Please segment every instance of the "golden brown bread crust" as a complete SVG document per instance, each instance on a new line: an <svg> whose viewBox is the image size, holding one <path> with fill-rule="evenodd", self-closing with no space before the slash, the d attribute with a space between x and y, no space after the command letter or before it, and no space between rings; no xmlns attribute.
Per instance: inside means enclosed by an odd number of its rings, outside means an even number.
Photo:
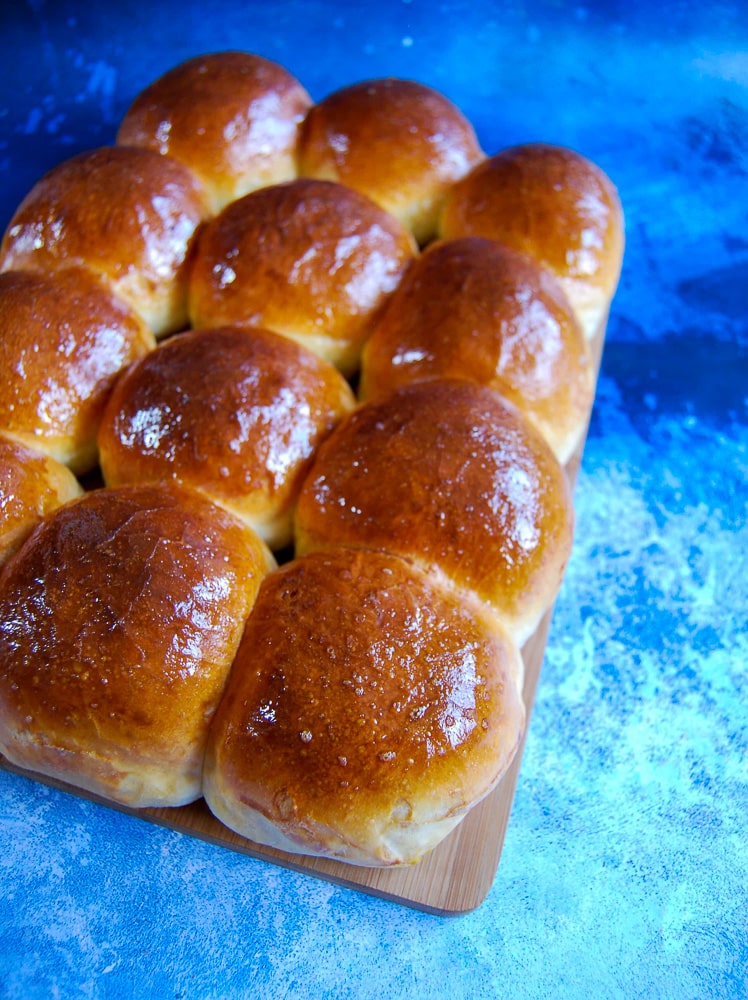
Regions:
<svg viewBox="0 0 748 1000"><path fill-rule="evenodd" d="M529 258L491 240L471 237L432 244L410 269L392 297L363 351L360 398L380 397L402 384L442 377L460 377L482 383L502 393L524 413L547 440L562 464L570 458L586 427L593 396L593 375L588 345L564 294L554 277Z"/></svg>
<svg viewBox="0 0 748 1000"><path fill-rule="evenodd" d="M620 275L624 242L622 209L616 189L603 170L573 150L542 143L534 143L508 148L482 162L452 188L442 214L439 228L441 237L481 236L497 240L532 257L555 274L565 291L588 338L593 336L605 318Z"/></svg>
<svg viewBox="0 0 748 1000"><path fill-rule="evenodd" d="M46 514L81 494L82 490L76 478L68 468L42 452L35 451L0 430L0 565L16 551Z"/></svg>
<svg viewBox="0 0 748 1000"><path fill-rule="evenodd" d="M407 384L382 400L366 403L341 423L319 449L299 497L296 520L297 553L343 545L394 552L428 568L436 566L460 587L474 592L501 616L519 643L526 641L555 597L572 545L573 509L566 475L544 440L510 403L488 388L457 379Z"/></svg>
<svg viewBox="0 0 748 1000"><path fill-rule="evenodd" d="M117 383L103 417L99 437L102 473L108 485L176 480L197 489L251 525L273 549L291 543L292 515L299 489L317 446L354 404L353 393L341 374L332 366L286 337L256 328L224 327L184 333L173 337L129 369Z"/></svg>
<svg viewBox="0 0 748 1000"><path fill-rule="evenodd" d="M297 175L296 154L299 126L312 102L302 85L283 67L257 55L233 50L202 55L176 66L145 88L134 100L121 123L117 137L118 144L145 147L170 156L187 166L204 186L215 214L231 201L259 187L292 179Z"/></svg>
<svg viewBox="0 0 748 1000"><path fill-rule="evenodd" d="M449 187L484 157L473 128L457 107L442 94L420 83L404 79L387 78L359 82L332 93L311 108L302 126L299 144L299 167L301 175L340 182L361 191L401 220L413 232L420 245L435 236L440 209Z"/></svg>
<svg viewBox="0 0 748 1000"><path fill-rule="evenodd" d="M90 471L97 463L96 437L104 406L116 377L123 368L155 347L154 336L141 318L123 302L115 297L95 275L83 268L71 268L47 274L24 271L7 271L0 274L0 397L0 427L72 468L78 475Z"/></svg>
<svg viewBox="0 0 748 1000"><path fill-rule="evenodd" d="M0 571L0 751L15 765L31 769L128 805L178 805L196 799L200 795L202 761L207 731L261 579L273 564L269 552L250 529L197 494L175 487L129 487L93 491L53 512Z"/></svg>
<svg viewBox="0 0 748 1000"><path fill-rule="evenodd" d="M516 646L487 609L395 557L381 553L340 549L296 559L265 579L251 615L209 737L204 778L205 799L218 817L245 836L284 850L329 856L363 865L392 865L416 862L456 825L467 809L494 788L517 750L525 718L520 692L522 667Z"/></svg>
<svg viewBox="0 0 748 1000"><path fill-rule="evenodd" d="M358 366L361 348L385 302L398 283L416 249L409 233L393 218L360 193L327 181L301 179L257 190L227 206L217 218L207 223L200 234L190 281L189 308L193 328L247 322L294 338L348 374Z"/></svg>
<svg viewBox="0 0 748 1000"><path fill-rule="evenodd" d="M151 150L126 147L103 147L72 157L51 170L34 185L13 216L0 247L0 269L31 269L43 272L83 264L102 276L110 287L139 313L157 336L181 328L186 322L187 263L195 232L207 210L202 189L186 167Z"/></svg>

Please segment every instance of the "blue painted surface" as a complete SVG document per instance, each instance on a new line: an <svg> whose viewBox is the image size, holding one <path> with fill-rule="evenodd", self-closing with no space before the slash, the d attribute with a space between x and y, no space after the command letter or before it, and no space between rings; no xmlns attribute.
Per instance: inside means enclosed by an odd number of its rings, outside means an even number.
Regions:
<svg viewBox="0 0 748 1000"><path fill-rule="evenodd" d="M0 227L38 176L66 155L112 140L118 121L137 90L177 61L203 51L232 47L259 52L288 66L317 98L351 80L388 74L414 77L442 89L469 114L487 151L530 138L571 144L601 164L618 184L629 221L626 263L611 322L593 423L577 492L578 540L557 609L502 861L489 897L475 913L452 919L435 918L253 861L0 773L0 997L58 997L488 998L742 998L748 997L748 572L748 16L744 3L467 3L381 0L372 8L328 2L99 4L6 0L0 12L4 60L0 80Z"/></svg>

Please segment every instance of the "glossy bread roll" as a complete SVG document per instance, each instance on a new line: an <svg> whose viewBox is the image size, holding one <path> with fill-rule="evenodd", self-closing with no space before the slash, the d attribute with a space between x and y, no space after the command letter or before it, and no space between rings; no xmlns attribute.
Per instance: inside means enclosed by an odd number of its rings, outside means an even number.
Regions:
<svg viewBox="0 0 748 1000"><path fill-rule="evenodd" d="M367 402L346 419L320 447L300 495L296 521L297 553L343 546L378 549L396 553L428 569L437 568L462 589L472 591L493 608L521 644L530 636L557 593L572 545L573 511L568 480L547 444L513 406L486 387L457 379L408 384L379 401Z"/></svg>
<svg viewBox="0 0 748 1000"><path fill-rule="evenodd" d="M326 181L298 180L257 190L234 202L202 229L190 281L190 313L193 327L249 322L291 337L349 375L358 367L362 347L387 298L394 290L416 250L410 235L397 221L358 192Z"/></svg>
<svg viewBox="0 0 748 1000"><path fill-rule="evenodd" d="M420 245L435 236L441 206L450 187L484 157L472 126L455 105L442 94L419 82L387 78L359 82L332 93L311 108L302 126L299 149L301 175L340 182L361 191L398 218L412 231Z"/></svg>
<svg viewBox="0 0 748 1000"><path fill-rule="evenodd" d="M525 720L521 695L522 663L515 644L486 608L394 556L341 549L292 561L265 578L208 739L203 790L211 810L229 827L256 842L287 851L324 856L361 865L384 866L417 862L453 828L470 808L494 788L516 753Z"/></svg>
<svg viewBox="0 0 748 1000"><path fill-rule="evenodd" d="M81 494L82 490L76 478L68 468L47 455L32 449L0 431L0 565L17 550L46 514Z"/></svg>
<svg viewBox="0 0 748 1000"><path fill-rule="evenodd" d="M269 552L250 529L197 494L175 487L136 487L90 492L53 512L0 571L0 751L16 766L38 772L129 806L180 805L200 796L202 764L207 731L260 583L273 564Z"/></svg>
<svg viewBox="0 0 748 1000"><path fill-rule="evenodd" d="M354 404L353 393L341 374L331 365L287 338L258 328L226 327L192 331L173 337L129 369L117 383L102 421L99 442L102 472L108 485L174 480L192 486L248 523L273 548L285 547L292 539L292 516L301 483L317 446Z"/></svg>
<svg viewBox="0 0 748 1000"><path fill-rule="evenodd" d="M46 274L11 270L0 274L0 403L0 430L5 429L34 448L47 453L80 474L90 471L97 463L96 439L103 409L118 373L131 362L152 350L156 343L150 329L131 308L115 297L95 275L80 267Z"/></svg>
<svg viewBox="0 0 748 1000"><path fill-rule="evenodd" d="M379 397L406 383L444 377L463 377L492 387L514 403L543 435L562 464L569 459L585 431L593 396L593 373L587 343L562 289L553 277L530 258L488 239L466 238L432 244L404 277L363 351L360 391L361 398Z"/></svg>
<svg viewBox="0 0 748 1000"><path fill-rule="evenodd" d="M624 245L623 218L619 196L612 182L600 168L573 150L536 142L505 149L481 163L452 188L441 216L440 236L450 239L463 236L481 236L494 239L528 254L553 273L561 283L588 339L594 336L604 322L619 279Z"/></svg>
<svg viewBox="0 0 748 1000"><path fill-rule="evenodd" d="M312 102L302 85L283 67L258 55L235 51L224 51L195 57L169 70L136 97L121 123L117 137L118 144L145 147L170 156L187 166L203 185L215 214L231 201L259 187L290 180L297 175L296 153L299 126Z"/></svg>
<svg viewBox="0 0 748 1000"><path fill-rule="evenodd" d="M389 295L393 292L416 249L410 235L396 220L359 193L336 183L304 179L260 189L231 204L215 219L206 224L200 235L190 283L189 308L193 327L248 323L267 328L295 339L349 375L358 367L361 348Z"/></svg>
<svg viewBox="0 0 748 1000"><path fill-rule="evenodd" d="M195 232L207 210L202 189L189 171L174 160L147 149L104 147L74 156L55 167L35 184L14 214L0 247L0 269L31 269L44 272L81 264L102 276L113 291L131 305L157 336L182 328L187 320L187 263Z"/></svg>

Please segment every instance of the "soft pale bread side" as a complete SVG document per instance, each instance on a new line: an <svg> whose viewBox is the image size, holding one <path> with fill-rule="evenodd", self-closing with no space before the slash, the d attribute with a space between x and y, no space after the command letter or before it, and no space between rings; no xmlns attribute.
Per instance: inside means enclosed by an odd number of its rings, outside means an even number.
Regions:
<svg viewBox="0 0 748 1000"><path fill-rule="evenodd" d="M14 553L48 513L81 494L82 489L77 479L66 466L45 454L34 450L0 430L0 565Z"/></svg>

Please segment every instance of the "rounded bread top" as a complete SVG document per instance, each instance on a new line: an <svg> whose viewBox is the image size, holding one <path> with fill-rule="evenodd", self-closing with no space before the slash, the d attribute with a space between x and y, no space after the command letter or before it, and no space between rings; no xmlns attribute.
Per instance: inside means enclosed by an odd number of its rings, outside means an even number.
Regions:
<svg viewBox="0 0 748 1000"><path fill-rule="evenodd" d="M517 750L524 722L521 694L522 664L515 644L483 606L460 595L399 558L383 553L340 549L297 558L266 578L248 623L225 694L212 725L206 756L206 798L240 832L263 835L272 846L368 865L412 864L435 845L469 808L495 786Z"/></svg>
<svg viewBox="0 0 748 1000"><path fill-rule="evenodd" d="M564 292L553 276L529 257L493 241L475 236L432 244L407 272L363 350L360 392L362 398L380 397L406 383L445 377L463 377L491 387L513 402L545 437L562 463L569 459L585 429L593 396L593 376L589 348Z"/></svg>
<svg viewBox="0 0 748 1000"><path fill-rule="evenodd" d="M67 465L79 474L90 471L97 462L96 437L103 410L115 379L123 368L155 347L155 337L142 319L125 303L117 298L96 275L85 269L71 267L57 272L7 271L0 274L0 369L4 373L0 388L0 427Z"/></svg>
<svg viewBox="0 0 748 1000"><path fill-rule="evenodd" d="M386 301L417 251L410 235L399 222L360 193L339 184L319 180L303 179L259 189L230 204L201 230L191 275L189 303L192 326L201 327L247 322L294 338L349 374L358 366L361 348Z"/></svg>
<svg viewBox="0 0 748 1000"><path fill-rule="evenodd" d="M341 374L318 356L279 334L251 327L222 327L185 332L168 340L131 367L118 381L103 417L99 437L102 473L108 485L139 482L176 481L192 486L251 525L273 549L291 542L291 516L301 484L317 446L354 404L353 393Z"/></svg>
<svg viewBox="0 0 748 1000"><path fill-rule="evenodd" d="M105 279L108 285L138 312L157 336L179 329L186 323L187 263L196 230L206 213L204 194L190 172L178 162L148 149L114 146L83 152L57 165L34 185L12 217L0 247L0 269L31 269L44 272L74 265L85 265Z"/></svg>
<svg viewBox="0 0 748 1000"><path fill-rule="evenodd" d="M274 564L267 549L249 528L198 494L175 486L139 486L94 490L51 513L0 573L0 749L12 762L131 805L180 804L198 797L206 732L262 578Z"/></svg>
<svg viewBox="0 0 748 1000"><path fill-rule="evenodd" d="M330 94L311 108L303 124L299 144L299 167L301 175L337 181L361 191L401 220L414 234L419 243L424 244L435 234L440 210L448 188L485 157L472 126L459 109L443 94L419 82L393 78L357 82Z"/></svg>
<svg viewBox="0 0 748 1000"><path fill-rule="evenodd" d="M479 236L494 239L529 255L553 273L561 283L588 337L593 337L602 322L617 285L621 269L624 240L623 216L619 196L611 180L598 166L572 149L541 143L531 143L508 148L483 161L452 188L442 213L439 230L441 237Z"/></svg>
<svg viewBox="0 0 748 1000"><path fill-rule="evenodd" d="M500 615L520 643L530 636L558 590L572 543L573 510L567 477L545 441L513 405L488 388L467 381L446 379L407 384L383 399L366 402L341 422L319 449L300 494L296 520L297 553L343 545L394 552L428 568L436 567L462 589L476 594Z"/></svg>
<svg viewBox="0 0 748 1000"><path fill-rule="evenodd" d="M223 51L194 57L171 69L145 88L135 99L122 120L117 136L117 144L145 147L178 160L192 171L206 190L214 213L220 211L225 205L255 188L292 179L297 175L296 151L300 124L312 102L302 85L284 67L261 56L239 51Z"/></svg>

